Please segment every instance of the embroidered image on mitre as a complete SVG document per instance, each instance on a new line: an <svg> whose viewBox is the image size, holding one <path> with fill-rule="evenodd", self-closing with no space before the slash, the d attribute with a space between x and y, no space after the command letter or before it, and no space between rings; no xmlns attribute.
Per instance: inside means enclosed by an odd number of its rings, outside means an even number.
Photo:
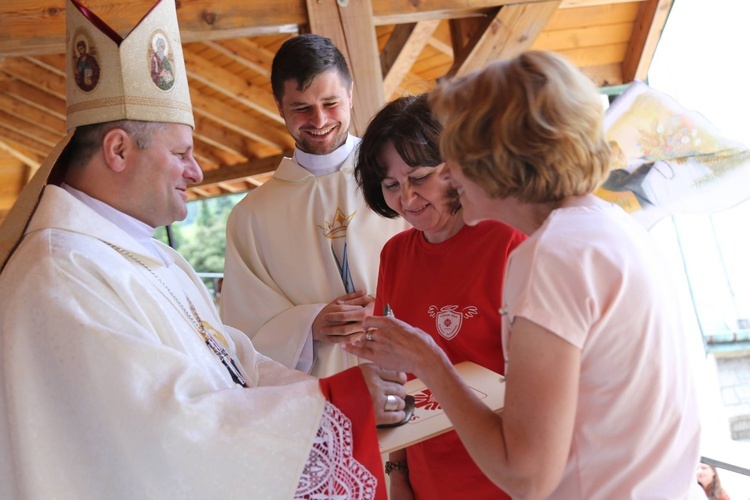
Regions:
<svg viewBox="0 0 750 500"><path fill-rule="evenodd" d="M194 123L174 0L160 0L124 39L76 0L66 0L66 27L67 127L69 131L78 126L124 119L188 124L194 128Z"/></svg>

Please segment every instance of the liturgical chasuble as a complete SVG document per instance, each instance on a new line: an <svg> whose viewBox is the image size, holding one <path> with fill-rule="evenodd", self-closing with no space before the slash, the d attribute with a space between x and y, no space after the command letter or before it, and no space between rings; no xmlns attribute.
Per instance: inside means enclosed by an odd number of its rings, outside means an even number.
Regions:
<svg viewBox="0 0 750 500"><path fill-rule="evenodd" d="M288 157L282 160L272 179L250 193L235 207L228 221L224 286L222 296L221 312L224 322L247 333L258 351L290 367L295 368L310 333L312 322L323 307L334 299L347 293L332 246L346 244L348 265L354 289L375 294L380 251L389 237L409 227L402 219L390 220L377 215L367 207L353 177L353 163L356 152L356 146L338 172L317 177ZM317 357L311 373L319 377L327 376L358 364L358 358L345 352L339 344L319 342L317 346Z"/></svg>
<svg viewBox="0 0 750 500"><path fill-rule="evenodd" d="M57 188L65 173L70 138L78 127L119 120L134 120L194 126L174 0L160 0L124 38L75 0L66 1L67 136L53 150L20 195L0 231L0 498L258 498L329 497L386 498L370 396L360 370L354 369L321 381L284 367L257 352L244 334L222 325L207 290L187 262L172 249L157 242L133 238L126 215L81 192ZM217 354L230 355L246 387L236 384ZM162 61L154 74L156 57Z"/></svg>
<svg viewBox="0 0 750 500"><path fill-rule="evenodd" d="M0 362L3 384L0 388L0 498L293 498L298 487L324 478L319 475L334 461L349 471L334 486L344 490L385 494L370 399L364 381L356 369L323 383L258 354L244 334L221 324L209 294L190 266L168 246L156 243L171 262L167 265L116 226L56 186L48 186L20 246L0 276ZM197 320L214 333L237 362L249 388L239 387L198 334L193 321ZM353 422L327 402L321 389L336 396L345 412L353 408ZM335 458L321 456L315 445L321 441L334 450ZM372 474L347 455L353 452L372 470Z"/></svg>

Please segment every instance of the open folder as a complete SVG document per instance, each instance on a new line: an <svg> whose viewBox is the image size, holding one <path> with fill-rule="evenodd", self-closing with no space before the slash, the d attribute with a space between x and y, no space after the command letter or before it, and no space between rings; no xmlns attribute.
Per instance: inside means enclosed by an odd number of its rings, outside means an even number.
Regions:
<svg viewBox="0 0 750 500"><path fill-rule="evenodd" d="M378 437L381 453L386 454L433 437L448 431L452 430L453 426L428 388L418 378L405 383L406 393L415 397L415 408L413 416L409 422L401 426L387 429L378 429ZM457 372L466 384L488 407L497 412L501 410L504 404L505 380L503 376L472 362L467 361L455 365Z"/></svg>

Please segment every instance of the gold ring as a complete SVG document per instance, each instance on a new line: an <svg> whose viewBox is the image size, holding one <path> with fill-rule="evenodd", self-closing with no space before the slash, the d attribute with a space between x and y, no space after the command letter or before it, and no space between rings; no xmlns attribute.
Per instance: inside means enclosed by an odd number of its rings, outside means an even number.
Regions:
<svg viewBox="0 0 750 500"><path fill-rule="evenodd" d="M365 339L368 341L374 341L371 331L369 331L365 333Z"/></svg>

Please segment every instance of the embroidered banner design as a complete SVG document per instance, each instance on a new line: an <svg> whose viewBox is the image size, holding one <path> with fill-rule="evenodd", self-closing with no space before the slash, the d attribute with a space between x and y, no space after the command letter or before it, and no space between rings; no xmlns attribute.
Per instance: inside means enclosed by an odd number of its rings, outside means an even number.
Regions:
<svg viewBox="0 0 750 500"><path fill-rule="evenodd" d="M596 193L599 197L617 204L632 214L646 227L650 227L666 215L679 212L706 213L730 208L748 198L750 191L746 187L750 181L750 148L721 136L718 130L699 113L685 109L671 97L655 90L642 82L636 81L612 103L605 117L606 136L613 153L613 166L608 178Z"/></svg>

